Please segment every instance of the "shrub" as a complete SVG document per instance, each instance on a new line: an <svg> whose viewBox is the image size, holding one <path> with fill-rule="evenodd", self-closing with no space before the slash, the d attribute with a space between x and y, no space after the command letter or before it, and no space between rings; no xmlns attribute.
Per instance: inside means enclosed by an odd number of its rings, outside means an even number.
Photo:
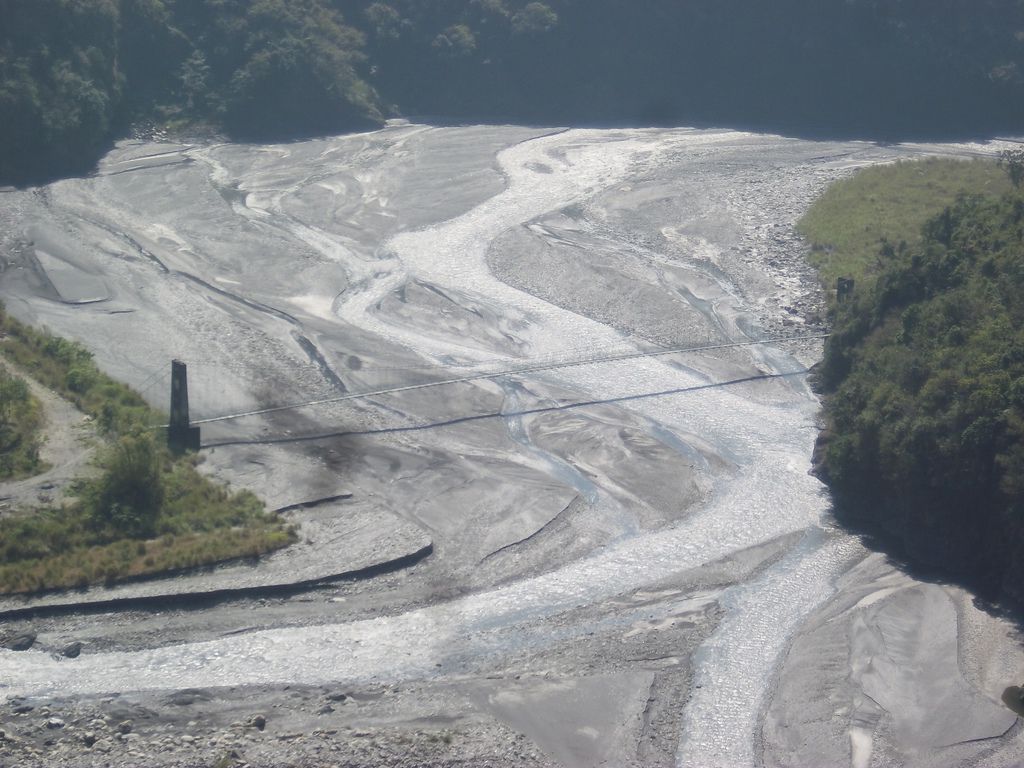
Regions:
<svg viewBox="0 0 1024 768"><path fill-rule="evenodd" d="M120 438L109 451L104 461L104 472L86 491L84 501L93 526L133 538L151 536L154 532L164 498L162 459L151 434L141 433Z"/></svg>

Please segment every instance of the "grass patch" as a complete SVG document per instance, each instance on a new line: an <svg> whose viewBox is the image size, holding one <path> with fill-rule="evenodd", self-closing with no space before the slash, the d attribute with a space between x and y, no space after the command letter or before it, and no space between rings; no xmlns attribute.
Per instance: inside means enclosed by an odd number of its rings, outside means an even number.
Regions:
<svg viewBox="0 0 1024 768"><path fill-rule="evenodd" d="M62 394L94 419L108 443L98 458L100 474L77 483L76 498L59 508L25 511L0 520L0 594L22 593L118 581L264 554L292 543L297 538L294 529L277 516L267 512L259 499L247 491L232 493L200 474L197 456L173 457L162 442L162 434L148 427L164 420L163 414L149 407L139 394L99 371L85 347L19 323L0 308L0 352L42 383ZM0 401L4 382L0 377Z"/></svg>
<svg viewBox="0 0 1024 768"><path fill-rule="evenodd" d="M95 364L90 353L84 346L21 323L0 307L0 352L24 372L73 403L82 411L94 418L103 434L124 434L136 427L143 427L164 421L163 414L151 408L139 394L100 371Z"/></svg>
<svg viewBox="0 0 1024 768"><path fill-rule="evenodd" d="M798 224L797 230L813 245L809 261L818 269L824 286L832 288L839 276L852 277L865 288L887 267L886 244L897 250L901 242L912 248L922 243L922 228L927 221L965 195L1003 195L1012 189L1006 173L995 161L928 158L866 168L852 177L833 184L814 204Z"/></svg>
<svg viewBox="0 0 1024 768"><path fill-rule="evenodd" d="M26 381L0 368L0 479L6 480L32 476L46 469L39 455L43 421L40 403L32 396Z"/></svg>
<svg viewBox="0 0 1024 768"><path fill-rule="evenodd" d="M294 532L273 515L266 513L257 499L249 494L239 494L240 498L226 497L211 513L200 530L190 529L188 516L169 514L163 517L160 528L169 531L151 539L111 538L96 530L80 507L43 510L24 516L0 520L0 593L10 594L79 587L102 583L110 584L129 579L202 566L240 558L255 557L291 544L295 538ZM207 480L200 478L198 483L209 485Z"/></svg>

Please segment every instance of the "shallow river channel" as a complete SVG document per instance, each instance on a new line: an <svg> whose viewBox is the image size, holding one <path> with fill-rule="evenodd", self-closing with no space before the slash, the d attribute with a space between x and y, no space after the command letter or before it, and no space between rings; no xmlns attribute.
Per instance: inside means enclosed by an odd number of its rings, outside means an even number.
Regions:
<svg viewBox="0 0 1024 768"><path fill-rule="evenodd" d="M397 122L378 132L278 146L126 141L107 156L94 176L0 195L1 297L12 314L87 344L102 367L164 407L171 358L189 363L192 418L202 420L203 470L295 513L310 561L383 565L429 541L430 554L406 566L281 597L253 589L224 603L163 610L158 603L79 615L63 595L56 615L16 620L40 632L37 649L0 652L0 697L96 703L116 693L169 724L165 698L171 691L242 689L278 708L287 689L345 688L350 707L318 713L339 728L374 728L382 744L403 730L441 724L456 734L448 757L471 764L747 766L762 765L1014 765L1024 754L1020 725L999 695L1024 677L1024 655L1012 627L976 608L968 593L905 576L830 520L828 492L809 472L819 406L806 374L822 353L824 301L793 225L826 185L868 165L933 154L970 157L996 154L999 144L926 145L816 142L722 130L556 130L509 126L441 128ZM216 589L230 568L155 588ZM76 660L50 655L57 643L79 637L87 644ZM251 749L255 765L286 753L288 741ZM192 742L150 760L185 765ZM102 590L102 599L132 598L131 588ZM529 746L507 754L512 733ZM313 534L343 523L351 534Z"/></svg>

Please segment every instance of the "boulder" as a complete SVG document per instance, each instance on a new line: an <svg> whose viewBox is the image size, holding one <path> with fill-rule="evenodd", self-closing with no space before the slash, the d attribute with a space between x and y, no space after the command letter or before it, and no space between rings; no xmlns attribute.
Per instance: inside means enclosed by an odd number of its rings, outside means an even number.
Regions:
<svg viewBox="0 0 1024 768"><path fill-rule="evenodd" d="M172 693L167 698L167 703L177 706L189 706L197 702L208 702L212 700L212 696L209 692L199 689L183 689Z"/></svg>
<svg viewBox="0 0 1024 768"><path fill-rule="evenodd" d="M14 651L25 651L30 649L34 644L37 637L35 633L28 632L17 635L8 641L6 645L7 648Z"/></svg>
<svg viewBox="0 0 1024 768"><path fill-rule="evenodd" d="M77 658L80 654L83 647L83 642L75 641L66 645L61 651L61 656L68 658Z"/></svg>

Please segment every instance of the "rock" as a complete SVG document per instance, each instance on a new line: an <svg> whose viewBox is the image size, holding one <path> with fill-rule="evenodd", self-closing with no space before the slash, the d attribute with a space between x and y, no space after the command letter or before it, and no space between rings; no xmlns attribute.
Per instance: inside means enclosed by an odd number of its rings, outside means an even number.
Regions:
<svg viewBox="0 0 1024 768"><path fill-rule="evenodd" d="M83 647L83 642L75 641L66 645L61 651L61 656L68 658L77 658L80 654Z"/></svg>
<svg viewBox="0 0 1024 768"><path fill-rule="evenodd" d="M29 650L34 644L36 640L36 634L30 632L17 635L8 641L6 647L14 651L22 651Z"/></svg>
<svg viewBox="0 0 1024 768"><path fill-rule="evenodd" d="M97 738L95 734L91 731L86 731L82 736L82 740L83 744L87 747L91 747L97 742Z"/></svg>
<svg viewBox="0 0 1024 768"><path fill-rule="evenodd" d="M58 729L64 727L65 723L61 718L57 717L49 717L45 722L46 727L49 729Z"/></svg>
<svg viewBox="0 0 1024 768"><path fill-rule="evenodd" d="M348 698L347 694L339 692L332 692L334 693L327 694L326 698L330 701L335 702L343 702Z"/></svg>
<svg viewBox="0 0 1024 768"><path fill-rule="evenodd" d="M34 706L26 702L23 698L17 696L8 698L7 703L14 714L25 714L34 710Z"/></svg>
<svg viewBox="0 0 1024 768"><path fill-rule="evenodd" d="M266 720L265 716L261 715L255 715L249 719L248 724L253 727L260 731L263 731L266 725Z"/></svg>
<svg viewBox="0 0 1024 768"><path fill-rule="evenodd" d="M122 735L130 733L132 730L133 725L131 720L124 720L116 725L116 731Z"/></svg>
<svg viewBox="0 0 1024 768"><path fill-rule="evenodd" d="M332 713L336 710L329 704L324 704L317 712L318 715L323 715Z"/></svg>
<svg viewBox="0 0 1024 768"><path fill-rule="evenodd" d="M211 694L205 691L198 689L184 689L173 693L167 698L168 703L178 706L189 706L197 702L207 702L212 700Z"/></svg>

